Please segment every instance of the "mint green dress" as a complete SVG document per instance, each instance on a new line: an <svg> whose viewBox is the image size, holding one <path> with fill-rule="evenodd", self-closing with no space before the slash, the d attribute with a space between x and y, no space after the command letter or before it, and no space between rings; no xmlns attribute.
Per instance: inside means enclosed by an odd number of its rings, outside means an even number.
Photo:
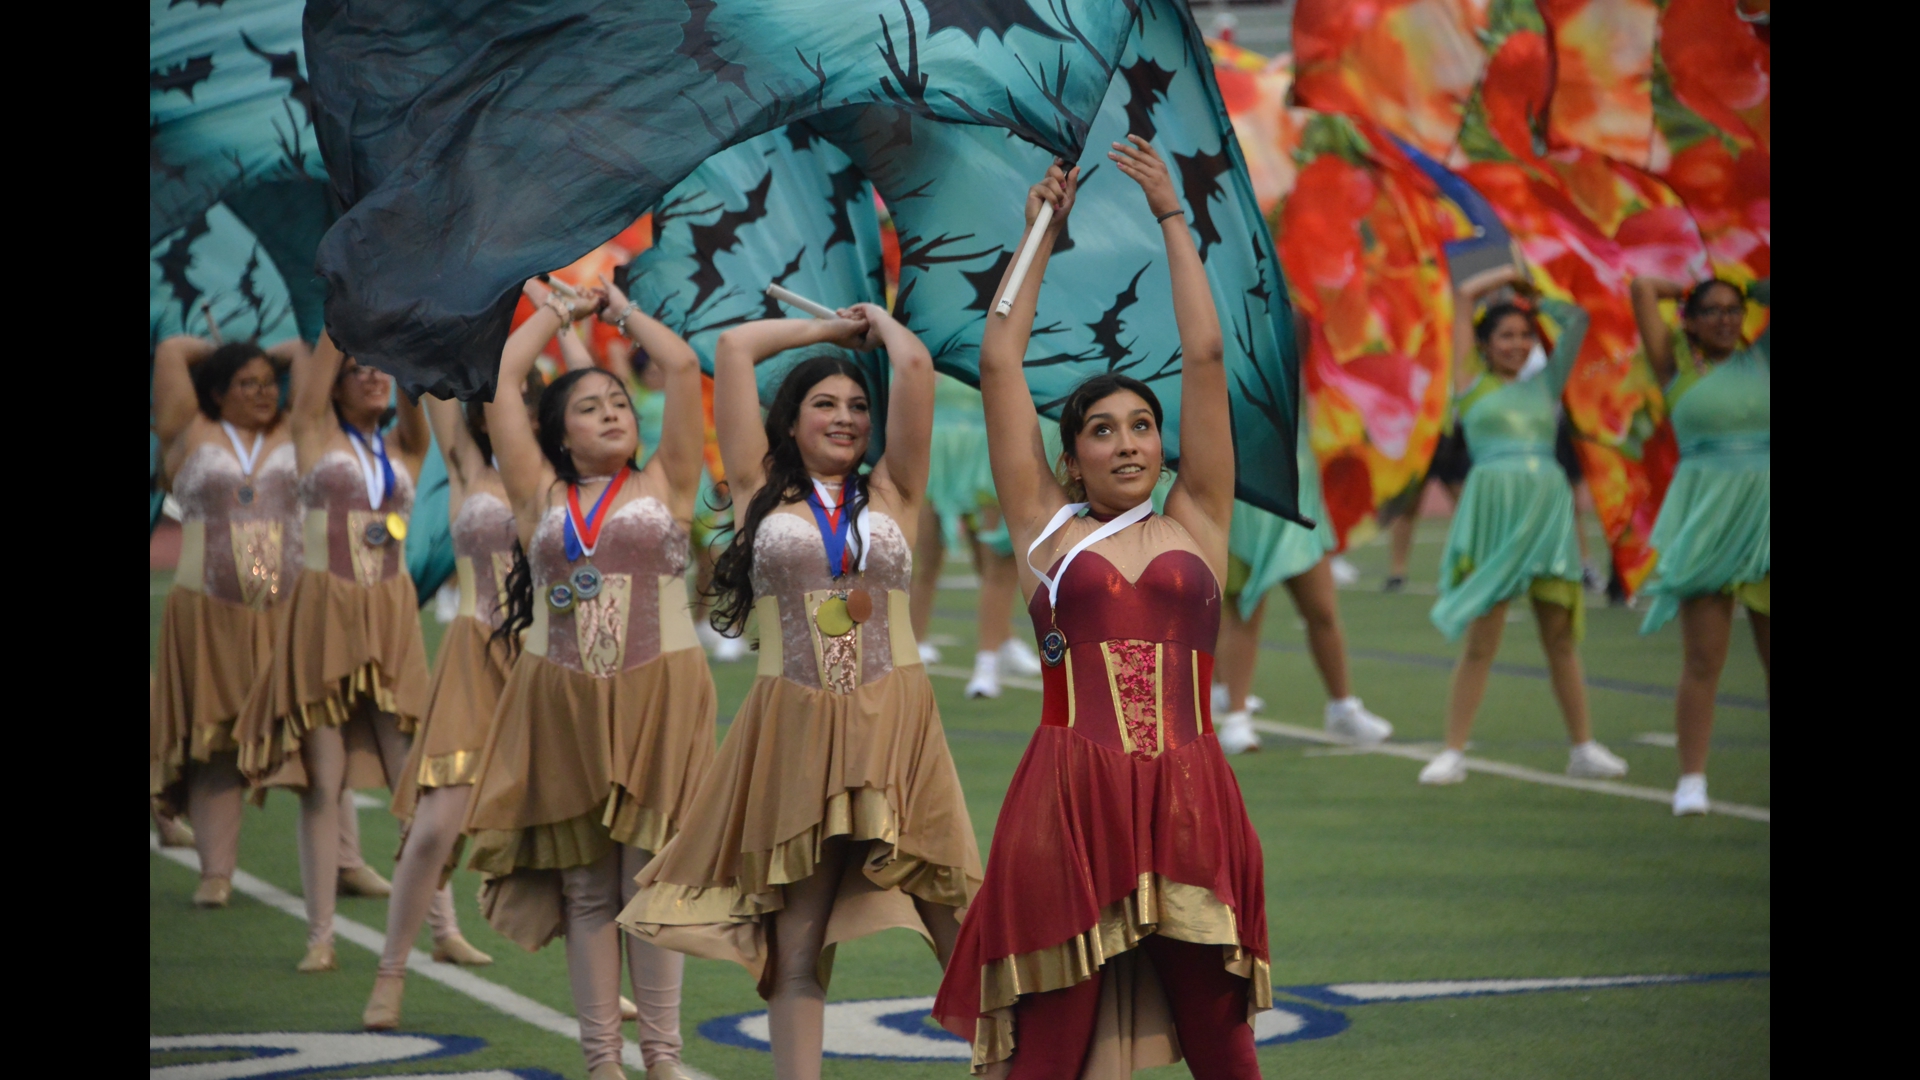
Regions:
<svg viewBox="0 0 1920 1080"><path fill-rule="evenodd" d="M1658 559L1642 593L1651 603L1640 633L1652 633L1674 617L1686 597L1730 592L1754 610L1770 615L1770 327L1752 344L1715 365L1700 361L1681 337L1675 343L1676 373L1666 392L1680 459L1648 542ZM1753 299L1770 307L1770 283L1762 280L1749 289Z"/></svg>
<svg viewBox="0 0 1920 1080"><path fill-rule="evenodd" d="M979 391L945 374L937 375L933 433L931 438L927 498L940 520L944 542L948 549L964 548L967 539L961 527L982 510L998 506L992 477L982 402ZM1011 554L1011 540L1003 521L984 535L976 534L983 544L1003 556Z"/></svg>
<svg viewBox="0 0 1920 1080"><path fill-rule="evenodd" d="M1441 559L1438 598L1429 616L1449 641L1457 640L1470 623L1500 603L1527 594L1571 609L1577 636L1584 628L1582 579L1571 488L1554 454L1558 404L1587 331L1588 317L1578 306L1543 298L1540 308L1563 329L1544 371L1525 381L1509 381L1484 373L1459 400L1458 412L1473 462L1452 520Z"/></svg>
<svg viewBox="0 0 1920 1080"><path fill-rule="evenodd" d="M1304 416L1298 428L1297 455L1299 478L1297 506L1302 516L1316 522L1316 528L1308 529L1236 499L1229 535L1229 572L1225 595L1235 599L1242 620L1250 620L1265 594L1274 587L1310 570L1339 545L1323 503L1318 462L1309 445Z"/></svg>

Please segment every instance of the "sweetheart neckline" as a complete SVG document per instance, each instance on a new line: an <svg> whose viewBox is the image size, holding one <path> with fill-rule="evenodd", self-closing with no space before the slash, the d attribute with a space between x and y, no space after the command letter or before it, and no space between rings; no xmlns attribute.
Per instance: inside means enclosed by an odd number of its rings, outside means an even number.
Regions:
<svg viewBox="0 0 1920 1080"><path fill-rule="evenodd" d="M1138 583L1151 569L1156 562L1163 557L1179 554L1190 556L1201 564L1214 579L1216 591L1221 591L1221 583L1213 573L1212 568L1200 553L1185 548L1172 548L1163 550L1155 554L1147 560L1136 577L1128 578L1116 563L1095 548L1091 547L1081 552L1076 562L1089 556L1099 557L1115 570L1120 572L1121 578L1131 587L1137 587ZM1053 573L1061 560L1058 559L1048 567L1049 573ZM1036 590L1037 596L1040 590Z"/></svg>

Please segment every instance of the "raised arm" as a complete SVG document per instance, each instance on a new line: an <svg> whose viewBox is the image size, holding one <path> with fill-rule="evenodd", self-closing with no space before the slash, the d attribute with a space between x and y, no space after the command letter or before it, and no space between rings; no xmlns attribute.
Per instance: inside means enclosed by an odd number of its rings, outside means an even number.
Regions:
<svg viewBox="0 0 1920 1080"><path fill-rule="evenodd" d="M497 373L494 399L485 406L488 431L504 486L521 522L536 521L545 511L544 495L555 477L539 446L520 393L540 351L570 316L563 302L556 300L542 305L511 334L503 350Z"/></svg>
<svg viewBox="0 0 1920 1080"><path fill-rule="evenodd" d="M1167 500L1168 514L1191 528L1186 501L1219 532L1221 571L1225 570L1224 543L1230 525L1235 486L1235 456L1222 335L1209 282L1166 165L1145 137L1129 135L1127 144L1115 143L1108 157L1143 189L1148 211L1158 219L1167 252L1174 309L1182 357L1180 428L1181 469Z"/></svg>
<svg viewBox="0 0 1920 1080"><path fill-rule="evenodd" d="M1660 303L1664 300L1682 300L1687 290L1683 285L1657 277L1638 277L1633 280L1630 287L1631 304L1647 358L1659 383L1664 386L1674 375L1675 365L1670 328L1661 314Z"/></svg>
<svg viewBox="0 0 1920 1080"><path fill-rule="evenodd" d="M739 505L746 505L765 482L764 460L768 451L754 370L755 365L791 348L828 343L852 349L862 346L869 328L865 322L845 319L778 319L747 322L722 333L715 347L714 408L716 430L731 497Z"/></svg>
<svg viewBox="0 0 1920 1080"><path fill-rule="evenodd" d="M919 505L928 481L935 379L930 353L917 336L878 305L863 302L844 313L866 321L870 327L870 344L885 348L892 370L887 414L886 449L874 472L875 482L890 489L906 509Z"/></svg>
<svg viewBox="0 0 1920 1080"><path fill-rule="evenodd" d="M216 348L211 341L186 335L177 335L161 342L155 351L153 365L154 430L164 446L169 446L190 427L198 409L198 401L190 371L191 365L205 359Z"/></svg>
<svg viewBox="0 0 1920 1080"><path fill-rule="evenodd" d="M1477 341L1474 329L1474 313L1482 298L1499 287L1519 284L1523 279L1518 266L1506 265L1482 271L1457 284L1455 298L1453 380L1456 393L1464 393L1478 376L1475 366L1469 362L1476 352Z"/></svg>
<svg viewBox="0 0 1920 1080"><path fill-rule="evenodd" d="M303 474L310 469L323 451L333 429L332 390L346 359L327 333L323 331L307 363L294 366L291 375L289 418L291 434L295 444L298 467Z"/></svg>
<svg viewBox="0 0 1920 1080"><path fill-rule="evenodd" d="M403 392L397 395L397 407L393 441L396 448L414 469L417 478L431 445L431 432L423 409L419 401L411 399Z"/></svg>
<svg viewBox="0 0 1920 1080"><path fill-rule="evenodd" d="M1043 180L1029 189L1025 211L1027 226L1015 251L1022 249L1042 204L1052 204L1055 210L1008 316L987 315L980 350L980 381L993 479L1000 508L1014 538L1017 553L1024 554L1024 546L1043 527L1046 520L1069 500L1052 473L1023 366L1037 309L1037 301L1052 248L1065 225L1077 194L1078 166L1065 172L1056 161ZM993 295L1003 295L1013 265L1011 260ZM1032 577L1021 558L1022 581Z"/></svg>
<svg viewBox="0 0 1920 1080"><path fill-rule="evenodd" d="M669 493L669 507L677 519L691 520L699 492L704 446L704 411L701 404L701 380L697 353L677 334L608 287L612 298L601 318L618 328L647 353L665 379L666 404L659 445L648 468L659 470Z"/></svg>
<svg viewBox="0 0 1920 1080"><path fill-rule="evenodd" d="M463 485L471 481L466 469L471 442L459 402L430 396L423 396L421 403L448 474L451 479Z"/></svg>
<svg viewBox="0 0 1920 1080"><path fill-rule="evenodd" d="M1584 309L1575 304L1542 295L1537 301L1539 309L1554 320L1560 332L1543 375L1547 380L1550 397L1557 401L1564 390L1587 333L1590 320Z"/></svg>

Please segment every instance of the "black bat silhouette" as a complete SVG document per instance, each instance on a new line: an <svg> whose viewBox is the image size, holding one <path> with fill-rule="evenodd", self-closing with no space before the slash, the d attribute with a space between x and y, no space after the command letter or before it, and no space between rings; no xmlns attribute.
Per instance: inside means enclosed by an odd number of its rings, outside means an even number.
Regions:
<svg viewBox="0 0 1920 1080"><path fill-rule="evenodd" d="M150 173L161 175L172 181L185 181L188 170L183 166L176 165L165 160L160 151L159 142L160 127L158 123L150 122Z"/></svg>
<svg viewBox="0 0 1920 1080"><path fill-rule="evenodd" d="M254 43L243 30L240 36L246 48L255 55L268 62L271 78L288 80L291 84L288 96L301 105L310 122L315 114L311 88L304 76L300 73L298 50L281 53L267 52Z"/></svg>
<svg viewBox="0 0 1920 1080"><path fill-rule="evenodd" d="M1224 144L1217 154L1198 152L1191 155L1173 155L1179 168L1184 196L1193 214L1193 224L1200 237L1199 254L1204 261L1210 245L1220 242L1221 236L1208 202L1213 196L1223 194L1218 178L1229 170L1231 164Z"/></svg>
<svg viewBox="0 0 1920 1080"><path fill-rule="evenodd" d="M1007 31L1015 27L1022 27L1049 39L1067 41L1068 37L1045 22L1026 0L923 0L929 24L928 37L947 29L958 29L978 45L983 34L991 33L1005 41Z"/></svg>
<svg viewBox="0 0 1920 1080"><path fill-rule="evenodd" d="M961 271L975 291L975 299L965 306L964 310L987 312L997 300L998 286L1014 256L1012 251L1002 248L998 257L992 265L980 271Z"/></svg>
<svg viewBox="0 0 1920 1080"><path fill-rule="evenodd" d="M1164 100L1175 72L1161 67L1150 58L1142 57L1133 64L1120 70L1130 89L1130 97L1126 107L1129 133L1150 141L1156 136L1157 128L1151 114L1157 100Z"/></svg>
<svg viewBox="0 0 1920 1080"><path fill-rule="evenodd" d="M757 186L746 193L746 207L741 211L723 210L716 221L709 225L690 225L689 231L699 268L689 278L697 289L694 299L687 309L690 314L699 310L707 298L726 281L714 265L718 253L732 250L739 245L738 230L767 216L766 204L773 171L769 169Z"/></svg>
<svg viewBox="0 0 1920 1080"><path fill-rule="evenodd" d="M820 139L819 134L807 124L802 121L785 126L784 132L792 149L796 151L804 151L810 149L812 145Z"/></svg>
<svg viewBox="0 0 1920 1080"><path fill-rule="evenodd" d="M1110 369L1129 355L1131 344L1122 344L1119 338L1125 324L1121 316L1125 310L1138 302L1137 283L1152 264L1150 261L1138 270L1125 289L1116 294L1114 301L1097 322L1087 324L1099 356L1108 361Z"/></svg>
<svg viewBox="0 0 1920 1080"><path fill-rule="evenodd" d="M926 270L937 264L971 261L1001 249L997 247L970 253L939 253L941 249L973 238L975 234L963 234L956 236L945 234L929 239L922 239L899 228L901 223L896 222L901 253L900 265L903 277L908 268Z"/></svg>
<svg viewBox="0 0 1920 1080"><path fill-rule="evenodd" d="M187 224L155 260L161 270L161 277L181 306L183 331L202 292L188 279L187 272L194 261L190 250L193 243L211 229L204 211Z"/></svg>
<svg viewBox="0 0 1920 1080"><path fill-rule="evenodd" d="M751 99L746 83L746 68L720 55L716 48L723 42L707 26L708 19L717 7L715 0L685 0L689 18L682 26L683 39L676 51L694 61L701 71L712 75L722 81L731 83Z"/></svg>
<svg viewBox="0 0 1920 1080"><path fill-rule="evenodd" d="M827 252L837 243L852 244L855 239L851 209L864 192L866 179L857 166L850 164L844 168L828 175L832 191L827 198L830 214L834 222L834 228L822 247L823 263Z"/></svg>
<svg viewBox="0 0 1920 1080"><path fill-rule="evenodd" d="M180 63L159 70L150 70L150 92L157 93L175 91L182 92L192 102L196 85L206 81L213 73L212 53L204 55L192 56Z"/></svg>
<svg viewBox="0 0 1920 1080"><path fill-rule="evenodd" d="M783 270L772 278L770 284L783 284L799 271L807 249L804 243ZM765 310L757 317L765 319L778 319L790 317L779 301L770 296L763 296Z"/></svg>

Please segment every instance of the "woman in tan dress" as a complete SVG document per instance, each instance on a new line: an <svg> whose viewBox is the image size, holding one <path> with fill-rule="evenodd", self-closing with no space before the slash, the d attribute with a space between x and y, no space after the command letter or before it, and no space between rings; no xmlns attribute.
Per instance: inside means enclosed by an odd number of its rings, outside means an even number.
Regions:
<svg viewBox="0 0 1920 1080"><path fill-rule="evenodd" d="M732 497L745 508L736 540L715 565L715 628L738 634L751 613L759 648L758 678L735 719L679 837L640 878L641 891L621 915L622 925L640 937L689 954L738 961L756 976L769 1005L775 1072L783 1080L820 1077L826 946L893 926L913 929L931 941L943 963L957 934L956 911L968 904L981 876L977 844L908 616L912 545L928 468L935 375L926 349L912 333L875 305L860 305L835 319L750 322L721 336L716 351L715 417ZM820 344L887 350L893 369L885 454L869 473L860 471L872 432L868 393L861 371L837 353L801 360L785 378L763 425L753 366L782 352Z"/></svg>
<svg viewBox="0 0 1920 1080"><path fill-rule="evenodd" d="M204 339L180 335L160 343L154 357L155 431L162 443L166 479L183 512L181 554L162 620L160 658L150 717L150 792L166 810L185 810L195 827L191 842L200 855L201 879L193 901L204 908L225 906L236 866L244 783L236 763L233 726L250 689L271 658L273 607L287 595L301 564L301 535L294 453L272 355L292 362L298 379L307 365L307 349L297 339L268 352L253 343L215 344Z"/></svg>
<svg viewBox="0 0 1920 1080"><path fill-rule="evenodd" d="M306 973L335 969L333 923L341 816L353 813L346 789L396 785L407 753L406 736L426 713L428 676L414 587L402 551L417 476L430 440L421 410L402 399L391 455L381 428L392 398L392 377L343 356L324 333L306 370L293 381L290 417L303 518L303 566L278 617L270 667L255 685L236 727L240 770L264 788L297 788L301 801L300 854L302 885L309 922L307 952L297 969Z"/></svg>
<svg viewBox="0 0 1920 1080"><path fill-rule="evenodd" d="M531 951L563 933L582 1046L593 1080L622 1077L619 998L622 940L614 921L634 876L681 826L688 797L713 755L715 703L712 679L694 633L685 590L689 527L699 487L703 430L698 360L683 340L621 299L608 320L632 335L666 374L667 411L659 448L644 469L633 466L640 452L635 416L623 382L601 368L576 369L542 394L536 429L518 400L488 404L485 414L521 545L505 584L507 611L497 637L518 651L477 767L465 828L472 837L470 867L488 875L481 903L493 927ZM679 1000L683 958L637 940L624 942L636 996L642 1056L651 1080L680 1076ZM536 355L559 328L607 302L598 296L552 297L511 336L500 360L499 386L520 386Z"/></svg>
<svg viewBox="0 0 1920 1080"><path fill-rule="evenodd" d="M512 511L496 468L481 403L460 404L430 397L422 399L450 480L448 505L460 600L457 616L447 625L435 663L428 710L418 729L391 806L395 815L407 824L388 909L387 938L362 1024L372 1031L398 1028L407 960L423 920L434 910L453 903L447 881L458 862L462 827L484 743L512 662L506 642L494 636L505 615L501 589L513 564L518 541ZM451 921L437 918L433 959L470 965L491 964L491 958L467 942L455 926L444 938L437 930Z"/></svg>

